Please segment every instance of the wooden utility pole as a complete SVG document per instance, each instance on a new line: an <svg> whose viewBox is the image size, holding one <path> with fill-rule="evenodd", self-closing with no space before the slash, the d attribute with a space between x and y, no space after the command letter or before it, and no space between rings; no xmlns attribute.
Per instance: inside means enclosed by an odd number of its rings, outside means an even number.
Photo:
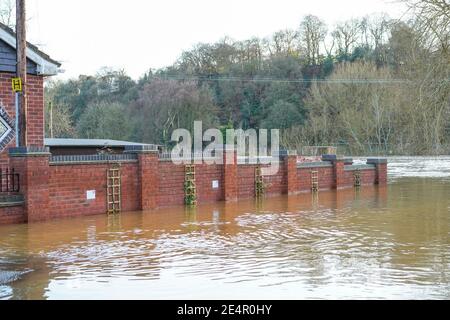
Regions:
<svg viewBox="0 0 450 320"><path fill-rule="evenodd" d="M52 102L49 102L50 118L50 138L54 138L53 131L53 106Z"/></svg>
<svg viewBox="0 0 450 320"><path fill-rule="evenodd" d="M19 131L19 146L27 146L27 134L26 130L27 116L27 67L26 50L27 46L26 37L26 15L25 0L16 0L16 39L17 61L16 71L17 77L21 79L22 83L22 93L19 93L19 123L18 127Z"/></svg>

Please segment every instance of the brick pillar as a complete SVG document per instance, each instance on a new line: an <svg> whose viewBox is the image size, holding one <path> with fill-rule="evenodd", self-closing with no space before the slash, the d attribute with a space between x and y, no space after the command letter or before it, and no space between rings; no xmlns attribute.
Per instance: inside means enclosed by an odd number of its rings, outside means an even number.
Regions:
<svg viewBox="0 0 450 320"><path fill-rule="evenodd" d="M367 159L367 164L370 164L375 165L376 169L376 184L383 186L387 185L387 166L388 164L387 159L383 158L375 158L371 159Z"/></svg>
<svg viewBox="0 0 450 320"><path fill-rule="evenodd" d="M343 159L336 159L333 163L335 182L335 188L339 190L345 187L345 160Z"/></svg>
<svg viewBox="0 0 450 320"><path fill-rule="evenodd" d="M140 206L141 210L149 210L156 209L158 206L159 180L158 168L159 164L159 152L157 146L151 145L147 145L143 146L134 146L126 147L126 153L133 153L138 155L138 178L139 182L138 187L138 191L140 195Z"/></svg>
<svg viewBox="0 0 450 320"><path fill-rule="evenodd" d="M20 174L20 192L24 196L25 206L25 214L28 222L42 221L49 218L49 177L50 173L49 160L50 154L48 148L40 147L22 147L18 148L10 148L9 151L11 168L14 168L16 172Z"/></svg>
<svg viewBox="0 0 450 320"><path fill-rule="evenodd" d="M286 167L287 183L287 194L290 195L294 195L299 193L298 186L297 160L297 152L295 151L288 151L287 154L284 159Z"/></svg>
<svg viewBox="0 0 450 320"><path fill-rule="evenodd" d="M237 152L232 148L229 149L225 148L224 153L224 200L228 202L237 201L238 199L237 171L238 170L237 157Z"/></svg>
<svg viewBox="0 0 450 320"><path fill-rule="evenodd" d="M323 155L322 157L322 161L327 161L332 163L333 165L334 184L334 188L339 190L345 188L345 164L347 160L343 158L336 155Z"/></svg>

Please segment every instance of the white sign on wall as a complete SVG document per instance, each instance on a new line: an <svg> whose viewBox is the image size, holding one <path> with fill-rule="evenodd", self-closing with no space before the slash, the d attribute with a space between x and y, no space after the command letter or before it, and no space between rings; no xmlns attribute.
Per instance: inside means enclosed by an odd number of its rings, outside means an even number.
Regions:
<svg viewBox="0 0 450 320"><path fill-rule="evenodd" d="M212 182L212 188L214 189L218 189L219 187L219 181L215 180Z"/></svg>
<svg viewBox="0 0 450 320"><path fill-rule="evenodd" d="M87 200L95 200L96 198L96 191L94 190L90 190L86 192L86 196Z"/></svg>

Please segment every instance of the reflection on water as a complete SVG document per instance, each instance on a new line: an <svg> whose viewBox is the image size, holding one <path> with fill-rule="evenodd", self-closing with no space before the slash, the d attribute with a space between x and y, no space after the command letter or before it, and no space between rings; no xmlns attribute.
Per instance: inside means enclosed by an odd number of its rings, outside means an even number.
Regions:
<svg viewBox="0 0 450 320"><path fill-rule="evenodd" d="M373 187L335 192L322 192L318 196L306 195L266 199L260 202L248 201L232 204L219 203L201 206L195 209L174 208L142 213L129 213L116 216L100 216L61 220L37 224L0 227L0 297L7 299L116 299L231 299L374 298L450 298L450 182L443 176L430 175L427 179L411 173L414 160L403 159L391 162L392 173L390 186L386 188ZM424 172L436 172L435 167L444 166L449 172L450 158L437 164L431 160ZM17 278L10 272L20 272Z"/></svg>

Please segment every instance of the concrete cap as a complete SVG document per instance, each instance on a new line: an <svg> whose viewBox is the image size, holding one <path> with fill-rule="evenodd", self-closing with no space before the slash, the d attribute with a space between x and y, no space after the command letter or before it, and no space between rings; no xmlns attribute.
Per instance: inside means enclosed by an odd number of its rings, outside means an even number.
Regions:
<svg viewBox="0 0 450 320"><path fill-rule="evenodd" d="M344 157L342 157L335 155L322 155L322 161L335 162L347 161L349 159L345 159Z"/></svg>
<svg viewBox="0 0 450 320"><path fill-rule="evenodd" d="M159 151L159 149L157 145L132 145L130 146L125 146L125 153L158 153Z"/></svg>
<svg viewBox="0 0 450 320"><path fill-rule="evenodd" d="M367 164L387 164L388 162L389 161L385 158L370 158L367 160Z"/></svg>
<svg viewBox="0 0 450 320"><path fill-rule="evenodd" d="M272 151L272 157L280 157L293 156L297 156L298 154L296 150L281 150L277 151Z"/></svg>
<svg viewBox="0 0 450 320"><path fill-rule="evenodd" d="M17 157L36 156L49 156L51 155L49 149L49 147L44 147L29 146L25 147L21 147L9 148L9 155L13 157Z"/></svg>

